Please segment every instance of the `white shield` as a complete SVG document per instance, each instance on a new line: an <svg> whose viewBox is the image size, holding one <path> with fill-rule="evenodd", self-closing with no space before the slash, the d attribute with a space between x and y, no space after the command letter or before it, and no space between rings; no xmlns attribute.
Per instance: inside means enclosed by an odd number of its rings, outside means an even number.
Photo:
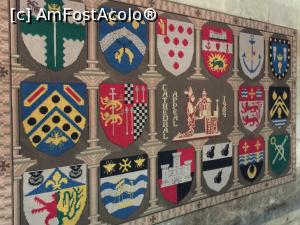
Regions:
<svg viewBox="0 0 300 225"><path fill-rule="evenodd" d="M226 143L212 144L208 145L204 145L203 150L202 163L203 161L203 175L208 187L213 190L217 192L221 191L223 187L225 187L229 180L231 174L232 168L232 143L228 142Z"/></svg>
<svg viewBox="0 0 300 225"><path fill-rule="evenodd" d="M159 18L156 25L157 35L157 45L158 53L160 57L162 63L165 69L175 76L178 76L185 72L189 68L191 64L194 52L194 24L170 19L163 18Z"/></svg>
<svg viewBox="0 0 300 225"><path fill-rule="evenodd" d="M253 79L259 75L261 71L264 60L264 37L260 35L256 35L247 33L240 32L239 43L239 53L240 61L242 69L246 76L247 76L251 79Z"/></svg>

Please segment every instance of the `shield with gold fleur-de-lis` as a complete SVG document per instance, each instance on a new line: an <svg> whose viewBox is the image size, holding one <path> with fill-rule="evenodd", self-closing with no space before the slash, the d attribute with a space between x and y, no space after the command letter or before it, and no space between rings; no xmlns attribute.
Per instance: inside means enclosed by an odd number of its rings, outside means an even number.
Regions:
<svg viewBox="0 0 300 225"><path fill-rule="evenodd" d="M144 20L139 21L135 20L121 21L117 21L116 17L116 21L110 20L104 20L104 19L99 22L99 41L102 52L103 53L107 63L113 68L122 74L126 75L136 69L142 62L145 55L148 39L147 22ZM113 8L117 13L121 11L125 12L129 15L129 9L119 9ZM104 11L108 12L112 9L107 7L102 7Z"/></svg>
<svg viewBox="0 0 300 225"><path fill-rule="evenodd" d="M142 133L144 129L147 118L148 107L147 86L144 84L112 84L107 83L103 84L100 84L99 98L100 102L99 104L100 112L99 114L102 127L108 139L113 143L122 147L127 147L138 139Z"/></svg>
<svg viewBox="0 0 300 225"><path fill-rule="evenodd" d="M87 100L86 93L86 87L84 84L76 83L50 83L28 82L21 82L21 100L22 122L24 130L33 146L38 150L52 156L59 156L74 146L79 140L85 126L87 113L86 104Z"/></svg>
<svg viewBox="0 0 300 225"><path fill-rule="evenodd" d="M26 219L29 225L48 225L57 224L64 225L77 224L85 207L87 196L87 185L86 180L87 176L86 169L86 165L73 165L71 166L61 167L50 169L26 172L23 175L23 208ZM25 221L21 223L25 225Z"/></svg>
<svg viewBox="0 0 300 225"><path fill-rule="evenodd" d="M118 158L102 160L100 164L100 194L102 202L109 214L120 219L126 219L132 215L140 206L144 198L145 194L147 190L148 181L147 158L147 154L138 155L127 157Z"/></svg>
<svg viewBox="0 0 300 225"><path fill-rule="evenodd" d="M280 128L284 126L287 122L290 114L290 88L288 87L278 87L273 86L269 87L269 114L272 122L276 127Z"/></svg>

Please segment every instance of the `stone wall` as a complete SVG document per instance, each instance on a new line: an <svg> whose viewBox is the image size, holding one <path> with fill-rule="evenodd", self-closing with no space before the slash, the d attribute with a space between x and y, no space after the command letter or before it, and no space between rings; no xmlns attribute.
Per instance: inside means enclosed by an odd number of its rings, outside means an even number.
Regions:
<svg viewBox="0 0 300 225"><path fill-rule="evenodd" d="M244 225L253 224L258 225L262 224L269 225L296 225L300 224L300 171L297 174L297 181L248 196L239 199L202 210L162 223L161 225L179 225L183 224L188 225ZM278 0L222 0L208 0L172 0L175 2L191 5L211 10L223 12L233 15L244 17L293 28L298 29L297 41L297 50L298 54L297 67L297 89L300 90L300 32L300 0L290 0L286 1ZM297 104L297 150L300 146L300 104ZM297 162L297 167L300 168L300 158L298 153Z"/></svg>

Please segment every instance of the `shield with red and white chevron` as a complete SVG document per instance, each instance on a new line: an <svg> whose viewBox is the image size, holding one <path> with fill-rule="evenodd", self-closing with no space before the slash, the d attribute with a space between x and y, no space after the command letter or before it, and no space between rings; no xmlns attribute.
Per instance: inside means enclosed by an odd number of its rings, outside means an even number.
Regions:
<svg viewBox="0 0 300 225"><path fill-rule="evenodd" d="M104 84L100 84L99 98L100 120L103 129L108 139L113 143L122 147L127 147L139 138L143 131L147 120L148 104L147 86L144 84L115 84L108 83Z"/></svg>
<svg viewBox="0 0 300 225"><path fill-rule="evenodd" d="M175 76L178 76L182 74L187 71L191 64L193 58L194 52L194 25L189 22L185 22L161 17L156 21L157 45L158 53L162 63L165 69Z"/></svg>

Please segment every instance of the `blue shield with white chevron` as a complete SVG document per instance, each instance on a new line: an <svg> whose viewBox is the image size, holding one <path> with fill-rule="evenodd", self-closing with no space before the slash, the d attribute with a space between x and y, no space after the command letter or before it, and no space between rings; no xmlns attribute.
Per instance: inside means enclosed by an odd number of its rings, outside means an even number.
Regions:
<svg viewBox="0 0 300 225"><path fill-rule="evenodd" d="M147 161L147 157L146 153L141 155L103 160L100 164L100 193L103 205L104 205L110 215L122 219L126 219L132 215L140 206L144 198L147 188L148 180Z"/></svg>
<svg viewBox="0 0 300 225"><path fill-rule="evenodd" d="M74 146L79 140L86 123L87 111L86 104L87 100L85 84L75 83L51 83L29 82L21 82L21 102L22 122L24 130L33 146L38 150L52 156L59 156Z"/></svg>
<svg viewBox="0 0 300 225"><path fill-rule="evenodd" d="M125 22L121 21L113 21L101 20L99 23L99 30L100 46L104 56L108 64L121 73L125 75L131 72L138 67L141 63L144 57L146 50L148 34L147 36L147 24L145 20L139 22L134 20ZM104 8L106 12L110 12L110 8ZM124 10L124 11L128 13L128 10ZM116 10L117 12L120 10Z"/></svg>

